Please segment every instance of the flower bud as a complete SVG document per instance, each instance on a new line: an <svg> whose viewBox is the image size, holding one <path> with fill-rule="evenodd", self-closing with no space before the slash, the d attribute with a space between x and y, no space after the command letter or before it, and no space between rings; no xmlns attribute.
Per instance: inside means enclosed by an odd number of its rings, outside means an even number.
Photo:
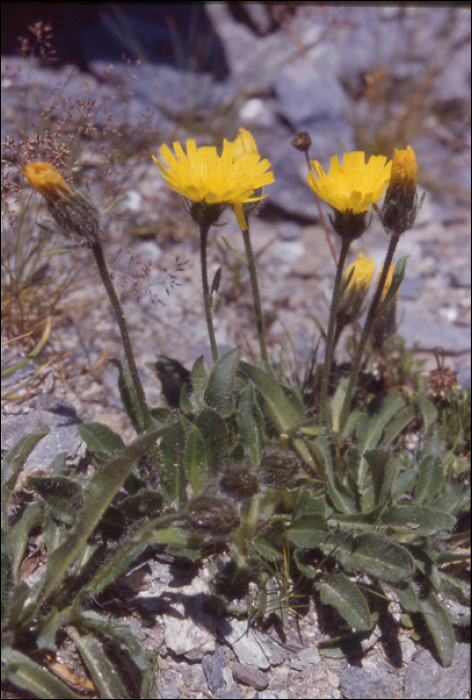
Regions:
<svg viewBox="0 0 472 700"><path fill-rule="evenodd" d="M365 259L363 252L359 252L357 260L347 266L342 278L341 298L337 313L337 321L344 326L357 320L362 312L362 307L374 273L375 267L374 258Z"/></svg>
<svg viewBox="0 0 472 700"><path fill-rule="evenodd" d="M189 505L188 523L197 533L215 538L226 538L240 525L240 519L233 504L229 499L206 496L199 496Z"/></svg>
<svg viewBox="0 0 472 700"><path fill-rule="evenodd" d="M383 226L387 229L401 233L413 227L417 212L417 203L416 182L418 171L414 150L410 146L403 150L395 150L392 165L391 177L380 216Z"/></svg>
<svg viewBox="0 0 472 700"><path fill-rule="evenodd" d="M257 475L248 467L244 465L240 466L234 466L230 465L222 473L220 478L219 485L222 492L235 500L240 501L250 498L256 494L259 490L259 485Z"/></svg>
<svg viewBox="0 0 472 700"><path fill-rule="evenodd" d="M49 163L36 162L27 164L22 172L32 187L38 191L46 200L48 210L61 231L66 237L78 240L85 245L91 246L98 240L100 229L100 213L89 195L71 188L65 181L53 165Z"/></svg>
<svg viewBox="0 0 472 700"><path fill-rule="evenodd" d="M27 179L30 185L44 197L48 203L53 205L61 198L68 194L72 194L72 190L60 174L52 164L45 162L38 162L34 163L28 163L24 168L22 172Z"/></svg>
<svg viewBox="0 0 472 700"><path fill-rule="evenodd" d="M259 467L259 477L262 482L275 488L281 490L285 488L301 467L301 463L299 458L295 453L288 450L274 450L267 453L263 458Z"/></svg>

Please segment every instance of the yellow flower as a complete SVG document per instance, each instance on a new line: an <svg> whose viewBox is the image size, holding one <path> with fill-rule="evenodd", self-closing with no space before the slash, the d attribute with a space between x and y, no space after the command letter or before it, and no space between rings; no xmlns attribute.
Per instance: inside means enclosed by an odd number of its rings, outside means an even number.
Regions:
<svg viewBox="0 0 472 700"><path fill-rule="evenodd" d="M72 192L72 190L53 165L46 162L27 163L22 172L27 179L30 185L36 190L46 199L48 203L53 204L59 199Z"/></svg>
<svg viewBox="0 0 472 700"><path fill-rule="evenodd" d="M365 259L363 252L359 252L357 260L348 265L343 275L344 283L348 280L352 270L352 275L348 285L347 290L355 289L356 291L367 292L375 270L375 265L374 258Z"/></svg>
<svg viewBox="0 0 472 700"><path fill-rule="evenodd" d="M273 173L267 170L271 167L267 159L262 160L257 151L254 140L249 132L242 130L245 135L239 135L235 142L224 140L222 154L218 155L216 147L212 146L197 147L194 139L187 140L186 154L179 142L173 142L175 156L165 144L159 150L160 155L167 165L167 169L153 156L155 162L169 187L194 202L211 205L233 205L240 225L245 222L241 204L261 200L263 196L255 196L255 191L274 181Z"/></svg>
<svg viewBox="0 0 472 700"><path fill-rule="evenodd" d="M308 182L316 194L323 199L334 209L340 212L350 212L355 215L365 212L382 197L389 182L391 170L391 162L386 163L387 159L385 156L372 156L365 164L365 154L361 151L356 151L343 154L343 165L341 165L337 156L331 157L330 171L326 175L318 161L312 161L312 165L317 175L317 179L311 171L308 176Z"/></svg>
<svg viewBox="0 0 472 700"><path fill-rule="evenodd" d="M418 170L414 150L408 145L406 149L402 150L395 149L395 153L393 157L390 187L405 186L411 189L415 187Z"/></svg>
<svg viewBox="0 0 472 700"><path fill-rule="evenodd" d="M370 285L375 269L375 265L374 258L365 259L364 254L360 252L357 260L348 265L342 277L341 295L339 305L337 312L337 321L340 331L348 323L352 323L358 319L362 313L362 307Z"/></svg>
<svg viewBox="0 0 472 700"><path fill-rule="evenodd" d="M251 133L243 128L240 128L237 136L234 142L234 158L235 160L242 155L247 153L254 154L258 154L258 150L254 139Z"/></svg>

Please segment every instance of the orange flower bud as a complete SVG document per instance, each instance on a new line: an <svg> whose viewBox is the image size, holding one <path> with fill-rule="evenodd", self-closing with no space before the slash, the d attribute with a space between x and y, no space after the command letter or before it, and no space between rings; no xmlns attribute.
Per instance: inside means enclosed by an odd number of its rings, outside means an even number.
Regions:
<svg viewBox="0 0 472 700"><path fill-rule="evenodd" d="M57 170L52 164L45 162L27 163L22 172L27 179L30 185L36 190L46 199L48 203L53 204L59 199L72 192L72 190Z"/></svg>

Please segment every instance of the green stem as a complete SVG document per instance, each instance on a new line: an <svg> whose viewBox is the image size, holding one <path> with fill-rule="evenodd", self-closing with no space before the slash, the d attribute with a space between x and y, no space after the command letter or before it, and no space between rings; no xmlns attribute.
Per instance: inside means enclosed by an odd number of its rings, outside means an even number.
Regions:
<svg viewBox="0 0 472 700"><path fill-rule="evenodd" d="M355 360L351 372L349 381L340 415L338 440L342 434L346 423L351 400L363 354L377 310L379 303L381 299L387 277L401 233L400 232L392 231L389 245L381 275L373 298L368 312L366 320L357 350Z"/></svg>
<svg viewBox="0 0 472 700"><path fill-rule="evenodd" d="M218 359L218 354L212 318L212 307L208 281L207 262L206 255L208 234L210 226L206 224L200 224L200 249L201 259L202 281L205 313L213 361L216 362Z"/></svg>
<svg viewBox="0 0 472 700"><path fill-rule="evenodd" d="M131 377L139 404L143 420L145 430L151 429L154 424L148 407L136 364L133 353L130 338L125 319L124 311L115 286L112 275L107 265L101 243L97 238L91 246L102 281L109 297L115 318L118 324L122 340L123 346Z"/></svg>
<svg viewBox="0 0 472 700"><path fill-rule="evenodd" d="M254 308L257 328L261 352L261 357L264 362L268 362L268 355L264 332L262 310L254 256L249 231L249 227L245 230L242 230L245 247L254 302Z"/></svg>
<svg viewBox="0 0 472 700"><path fill-rule="evenodd" d="M327 398L332 361L337 312L339 306L342 276L344 266L352 239L345 237L342 240L342 245L336 272L329 322L328 331L326 340L325 359L321 388L319 413L321 422L323 424L326 416L327 402Z"/></svg>

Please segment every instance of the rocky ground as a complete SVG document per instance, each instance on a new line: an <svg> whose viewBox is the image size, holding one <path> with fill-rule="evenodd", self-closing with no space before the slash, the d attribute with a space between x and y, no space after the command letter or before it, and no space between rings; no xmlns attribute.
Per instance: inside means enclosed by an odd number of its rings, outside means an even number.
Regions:
<svg viewBox="0 0 472 700"><path fill-rule="evenodd" d="M149 403L158 405L160 386L144 367L158 353L173 357L190 367L200 354L211 360L203 312L197 231L181 207L178 196L168 190L151 158L162 144L193 137L200 143L221 143L222 138L234 139L240 125L253 131L260 151L271 161L276 180L252 228L270 354L289 368L302 368L319 335L312 316L326 324L335 269L311 190L306 183L306 163L289 143L297 131L309 131L313 142L310 155L327 169L330 156L354 149L361 141L415 149L419 166L419 190L427 195L414 229L401 238L396 258L408 255L407 274L399 293L399 331L410 348L415 342L428 370L436 365L432 351L440 345L463 385L470 385L470 11L426 8L302 8L271 31L263 5L244 2L252 22L236 20L223 2L205 6L214 30L223 47L230 74L223 80L153 64L107 69L107 62L88 62L89 73L40 66L34 59L2 58L2 142L8 135L20 140L33 105L47 105L53 94L69 100L96 99L95 123L103 129L105 104L118 128L108 147L115 149L112 159L94 136L83 143L76 161L99 203L115 188L129 195L106 220L105 243L118 282L126 285L125 309ZM176 588L167 564L153 560L122 579L134 608L138 601L156 615L156 624L145 624L138 613L129 614L129 624L147 647L160 650L159 692L166 698L468 697L468 646L459 645L453 668L442 670L428 651L419 649L399 627L394 655L380 632L362 659L324 659L316 649L323 637L314 610L298 622L295 618L283 638L273 632L247 631L244 623L209 617L202 603L209 584L205 567L179 591L192 602L187 610L176 597L166 610L155 603ZM79 461L84 451L75 429L79 421L100 420L130 440L134 432L122 413L116 382L116 371L106 358L121 356L117 330L87 251L77 251L83 281L61 299L61 313L55 317L47 352L60 358L43 374L36 392L24 401L2 402L2 449L8 449L19 437L44 424L54 427L29 460L31 469L45 468L57 453L66 449L71 460ZM225 226L210 234L210 277L221 265L222 277L215 322L220 351L239 346L250 357L258 353L248 278L221 238L243 253L242 239L232 211L224 214ZM387 239L375 217L369 231L352 246L352 260L361 249L381 267ZM152 265L138 285L142 296L131 293L133 274L143 269L137 261ZM2 350L2 369L20 358L16 343ZM54 275L65 261L53 258L47 273ZM20 372L23 380L36 370L32 362ZM2 393L20 377L18 373L2 384ZM184 649L181 625L186 625Z"/></svg>

